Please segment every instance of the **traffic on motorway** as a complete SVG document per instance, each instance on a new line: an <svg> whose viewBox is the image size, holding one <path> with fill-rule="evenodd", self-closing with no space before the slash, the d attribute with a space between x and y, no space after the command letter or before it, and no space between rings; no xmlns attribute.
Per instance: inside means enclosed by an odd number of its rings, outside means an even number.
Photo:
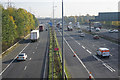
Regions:
<svg viewBox="0 0 120 80"><path fill-rule="evenodd" d="M92 76L95 78L117 78L118 76L118 47L119 45L115 43L108 40L104 39L100 37L96 34L93 34L93 35L89 33L85 31L84 32L84 28L82 28L83 24L79 29L76 25L76 27L72 26L72 30L69 30L68 27L70 23L70 27L71 25L71 21L67 26L65 26L63 30L64 30L64 40L65 52L65 56L66 66L67 66L70 73L73 78L85 78L87 77L83 76L88 74L86 74L87 73L82 70L84 75L81 74L82 75L79 75L80 73L79 71L81 67L81 66L85 68L87 72L89 75L89 72L92 72ZM62 33L60 28L58 26L56 31L57 35L58 36L62 35ZM95 30L95 32L100 32L102 33L100 28L97 30L93 28L92 30ZM79 63L75 64L77 61L77 60L83 65L80 65L78 66ZM58 39L61 45L61 40L59 36ZM73 74L77 74L78 72L79 74L78 75L75 75ZM72 65L78 65L76 66L70 66ZM86 25L86 29L88 29L87 27ZM108 32L108 33L112 35L112 34ZM74 58L75 56L76 58L76 59Z"/></svg>

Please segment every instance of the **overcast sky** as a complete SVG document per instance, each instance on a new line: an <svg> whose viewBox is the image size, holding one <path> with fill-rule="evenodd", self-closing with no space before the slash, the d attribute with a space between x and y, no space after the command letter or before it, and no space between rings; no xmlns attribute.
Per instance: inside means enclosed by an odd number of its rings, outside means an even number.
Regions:
<svg viewBox="0 0 120 80"><path fill-rule="evenodd" d="M118 3L120 0L64 0L64 14L65 16L78 15L76 16L80 15L84 15L88 14L93 15L98 15L99 12L117 12L118 10ZM62 3L61 5L62 0L11 0L13 6L15 6L17 8L23 8L32 13L37 17L52 17L53 13L53 2L54 2L55 10L55 17L61 17L61 7ZM9 0L0 0L4 7L5 5L6 7L6 2Z"/></svg>

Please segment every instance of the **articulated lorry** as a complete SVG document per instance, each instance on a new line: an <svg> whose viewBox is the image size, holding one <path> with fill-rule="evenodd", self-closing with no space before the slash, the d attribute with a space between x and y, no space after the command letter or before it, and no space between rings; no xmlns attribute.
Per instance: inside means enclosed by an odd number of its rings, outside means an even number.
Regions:
<svg viewBox="0 0 120 80"><path fill-rule="evenodd" d="M30 36L31 41L37 41L39 38L39 30L32 30Z"/></svg>

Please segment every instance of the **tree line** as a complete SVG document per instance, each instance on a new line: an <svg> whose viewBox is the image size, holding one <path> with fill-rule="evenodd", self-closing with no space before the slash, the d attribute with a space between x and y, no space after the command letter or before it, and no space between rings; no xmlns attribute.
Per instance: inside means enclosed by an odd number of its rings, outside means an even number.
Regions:
<svg viewBox="0 0 120 80"><path fill-rule="evenodd" d="M20 9L12 8L10 7L6 9L2 7L2 51L4 51L11 46L16 42L21 39L28 34L29 34L31 29L35 29L38 25L38 21L36 17L32 14L29 12L28 13L25 9L19 8Z"/></svg>

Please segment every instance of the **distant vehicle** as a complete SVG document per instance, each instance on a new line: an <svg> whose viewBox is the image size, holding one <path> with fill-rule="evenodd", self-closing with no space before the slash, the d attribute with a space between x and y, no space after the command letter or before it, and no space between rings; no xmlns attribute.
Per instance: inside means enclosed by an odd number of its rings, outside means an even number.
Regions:
<svg viewBox="0 0 120 80"><path fill-rule="evenodd" d="M74 30L73 29L72 26L67 26L67 30L70 31Z"/></svg>
<svg viewBox="0 0 120 80"><path fill-rule="evenodd" d="M72 31L73 29L72 24L73 26L72 22L69 22L69 26L68 24L67 29L68 31Z"/></svg>
<svg viewBox="0 0 120 80"><path fill-rule="evenodd" d="M30 37L31 41L37 41L39 38L39 30L34 30L32 31L31 32Z"/></svg>
<svg viewBox="0 0 120 80"><path fill-rule="evenodd" d="M109 57L110 55L109 49L107 48L99 48L97 51L97 55L104 57Z"/></svg>
<svg viewBox="0 0 120 80"><path fill-rule="evenodd" d="M59 23L57 23L56 27L60 29L62 29L62 25L59 21Z"/></svg>
<svg viewBox="0 0 120 80"><path fill-rule="evenodd" d="M80 33L80 37L84 37L86 35L84 33Z"/></svg>
<svg viewBox="0 0 120 80"><path fill-rule="evenodd" d="M93 22L92 25L95 29L98 28L102 29L100 28L102 28L102 24L99 22Z"/></svg>
<svg viewBox="0 0 120 80"><path fill-rule="evenodd" d="M96 28L96 31L100 31L100 28Z"/></svg>
<svg viewBox="0 0 120 80"><path fill-rule="evenodd" d="M116 29L114 29L113 32L117 33L120 32Z"/></svg>
<svg viewBox="0 0 120 80"><path fill-rule="evenodd" d="M78 30L78 33L82 33L82 30Z"/></svg>
<svg viewBox="0 0 120 80"><path fill-rule="evenodd" d="M113 29L111 29L107 32L112 33L114 32Z"/></svg>
<svg viewBox="0 0 120 80"><path fill-rule="evenodd" d="M17 60L26 60L27 58L27 57L26 53L21 53L17 56Z"/></svg>
<svg viewBox="0 0 120 80"><path fill-rule="evenodd" d="M76 24L77 24L77 28L80 29L80 25L78 21Z"/></svg>
<svg viewBox="0 0 120 80"><path fill-rule="evenodd" d="M94 39L99 39L99 36L98 35L94 35L93 38Z"/></svg>
<svg viewBox="0 0 120 80"><path fill-rule="evenodd" d="M44 31L44 27L45 26L41 25L39 27L39 32L42 31Z"/></svg>

